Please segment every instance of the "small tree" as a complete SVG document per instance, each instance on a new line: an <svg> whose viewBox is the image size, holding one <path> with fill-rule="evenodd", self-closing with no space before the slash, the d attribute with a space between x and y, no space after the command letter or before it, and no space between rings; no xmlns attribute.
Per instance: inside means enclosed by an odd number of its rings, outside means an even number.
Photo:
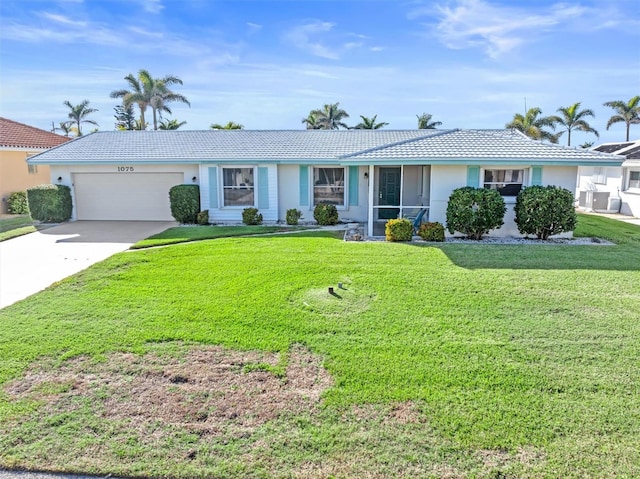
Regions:
<svg viewBox="0 0 640 479"><path fill-rule="evenodd" d="M555 186L532 186L521 190L516 199L515 212L515 219L519 232L525 235L535 234L538 239L547 240L550 236L574 230L577 218L574 206L574 197L570 190Z"/></svg>
<svg viewBox="0 0 640 479"><path fill-rule="evenodd" d="M446 225L448 230L452 235L456 230L462 233L470 239L479 240L492 229L498 228L504 224L504 216L506 212L506 207L503 199L496 190L482 188L464 187L454 190L449 198L446 213Z"/></svg>
<svg viewBox="0 0 640 479"><path fill-rule="evenodd" d="M174 219L180 223L185 224L195 224L197 220L197 216L200 211L200 199L199 186L182 184L171 187L169 193L171 213Z"/></svg>

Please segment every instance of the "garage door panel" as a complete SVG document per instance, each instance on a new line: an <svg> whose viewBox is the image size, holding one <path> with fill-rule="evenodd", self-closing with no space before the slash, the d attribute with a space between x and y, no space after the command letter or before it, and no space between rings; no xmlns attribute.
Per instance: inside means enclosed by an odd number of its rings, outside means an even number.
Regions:
<svg viewBox="0 0 640 479"><path fill-rule="evenodd" d="M184 183L184 173L130 173L124 174L102 173L79 173L74 175L74 185L76 201L76 212L78 220L134 220L165 221L173 219L170 212L169 190L172 186Z"/></svg>

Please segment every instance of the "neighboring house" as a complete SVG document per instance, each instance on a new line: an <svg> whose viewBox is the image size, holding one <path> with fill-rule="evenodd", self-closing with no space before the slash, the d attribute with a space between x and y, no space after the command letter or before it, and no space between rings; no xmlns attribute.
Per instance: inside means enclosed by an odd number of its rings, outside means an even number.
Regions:
<svg viewBox="0 0 640 479"><path fill-rule="evenodd" d="M24 124L0 117L0 196L1 200L0 213L7 213L7 198L11 193L25 190L30 187L50 182L50 171L48 165L27 164L26 159L31 156L66 142L68 138Z"/></svg>
<svg viewBox="0 0 640 479"><path fill-rule="evenodd" d="M579 207L589 210L600 212L620 213L633 216L640 217L640 140L626 142L606 143L595 147L592 151L615 154L622 157L623 161L622 166L590 166L584 165L579 168L577 190L579 197Z"/></svg>
<svg viewBox="0 0 640 479"><path fill-rule="evenodd" d="M30 165L50 165L52 180L72 187L74 203L73 219L85 220L170 220L168 191L171 186L183 183L200 185L201 207L208 210L212 223L240 222L243 208L258 207L266 222L284 221L288 209L297 208L303 212L304 220L313 221L313 208L316 203L331 203L337 206L342 222L366 222L369 235L383 235L386 219L415 214L423 208L429 209L425 219L444 223L448 198L455 188L467 185L498 189L509 205L504 227L493 233L499 235L517 234L513 211L515 196L521 188L530 185L557 185L575 191L578 166L619 167L624 159L612 155L534 141L513 130L394 130L202 131L151 131L99 132L87 135L29 159Z"/></svg>

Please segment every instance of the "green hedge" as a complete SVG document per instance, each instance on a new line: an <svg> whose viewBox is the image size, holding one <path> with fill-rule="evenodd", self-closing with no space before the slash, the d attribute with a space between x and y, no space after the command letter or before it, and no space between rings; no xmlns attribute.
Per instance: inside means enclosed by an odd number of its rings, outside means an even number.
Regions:
<svg viewBox="0 0 640 479"><path fill-rule="evenodd" d="M448 231L452 234L456 231L463 233L467 238L478 240L492 229L498 228L504 224L504 216L506 212L506 207L503 199L496 190L482 188L462 187L453 191L449 199L446 212L446 224Z"/></svg>
<svg viewBox="0 0 640 479"><path fill-rule="evenodd" d="M195 224L197 220L197 216L200 211L200 194L198 185L188 185L185 184L173 186L169 191L171 214L175 220L182 224Z"/></svg>
<svg viewBox="0 0 640 479"><path fill-rule="evenodd" d="M333 225L337 224L339 220L339 215L336 206L332 204L326 204L322 203L315 206L313 215L318 224L322 226Z"/></svg>
<svg viewBox="0 0 640 479"><path fill-rule="evenodd" d="M421 224L417 233L424 241L443 242L445 239L445 231L444 227L441 223L437 222L426 222Z"/></svg>
<svg viewBox="0 0 640 479"><path fill-rule="evenodd" d="M258 225L262 224L263 218L262 213L261 215L255 207L249 207L244 209L242 213L243 223L247 225Z"/></svg>
<svg viewBox="0 0 640 479"><path fill-rule="evenodd" d="M387 241L411 241L413 236L413 224L410 220L403 218L399 219L390 219L385 225L385 237Z"/></svg>
<svg viewBox="0 0 640 479"><path fill-rule="evenodd" d="M27 198L28 206L32 219L43 222L58 223L66 221L70 219L72 214L72 200L69 186L61 185L46 184L37 186L27 189Z"/></svg>
<svg viewBox="0 0 640 479"><path fill-rule="evenodd" d="M8 197L7 202L8 212L9 214L24 215L29 215L29 210L26 190L12 193Z"/></svg>
<svg viewBox="0 0 640 479"><path fill-rule="evenodd" d="M515 221L520 232L525 235L536 235L538 239L546 240L550 236L575 230L577 218L575 210L573 193L566 189L555 186L531 186L521 190L517 197L515 208Z"/></svg>

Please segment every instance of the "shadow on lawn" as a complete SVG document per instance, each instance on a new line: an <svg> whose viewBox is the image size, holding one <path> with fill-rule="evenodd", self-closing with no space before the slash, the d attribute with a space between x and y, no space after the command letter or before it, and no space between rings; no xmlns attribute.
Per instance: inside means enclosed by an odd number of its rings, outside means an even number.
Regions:
<svg viewBox="0 0 640 479"><path fill-rule="evenodd" d="M467 269L519 269L544 270L640 271L640 262L637 257L640 250L639 245L618 245L614 246L594 245L575 246L571 245L479 245L467 244L431 245L411 244L416 247L431 247L440 249L456 266Z"/></svg>

